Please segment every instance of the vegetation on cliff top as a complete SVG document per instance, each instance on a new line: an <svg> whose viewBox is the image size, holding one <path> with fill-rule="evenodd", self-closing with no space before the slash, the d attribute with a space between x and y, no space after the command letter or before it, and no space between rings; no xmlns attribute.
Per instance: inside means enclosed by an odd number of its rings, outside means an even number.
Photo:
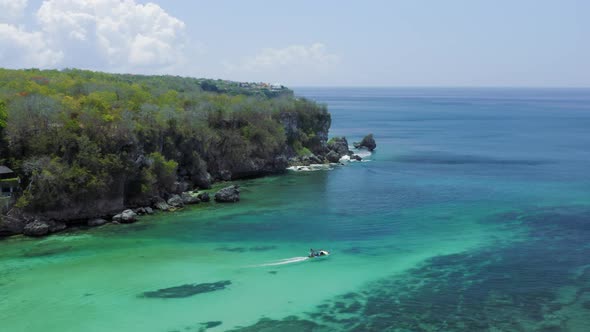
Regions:
<svg viewBox="0 0 590 332"><path fill-rule="evenodd" d="M326 107L295 96L286 88L260 89L232 82L165 76L141 76L103 73L79 70L0 70L0 164L6 164L22 176L24 187L17 206L33 212L55 210L75 204L123 196L125 204L131 205L173 192L179 181L193 186L208 187L213 180L257 175L285 168L287 158L301 151L317 151L324 144L318 141L318 131L326 130L331 120ZM285 121L297 124L286 129Z"/></svg>

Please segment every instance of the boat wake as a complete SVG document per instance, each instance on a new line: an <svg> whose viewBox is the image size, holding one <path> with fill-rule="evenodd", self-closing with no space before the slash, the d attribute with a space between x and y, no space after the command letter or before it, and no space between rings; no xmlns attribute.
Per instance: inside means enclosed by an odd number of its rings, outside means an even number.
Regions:
<svg viewBox="0 0 590 332"><path fill-rule="evenodd" d="M296 257L284 259L278 261L262 264L251 266L252 267L256 267L275 266L289 264L302 262L308 260L309 258L310 257L303 256L301 257Z"/></svg>

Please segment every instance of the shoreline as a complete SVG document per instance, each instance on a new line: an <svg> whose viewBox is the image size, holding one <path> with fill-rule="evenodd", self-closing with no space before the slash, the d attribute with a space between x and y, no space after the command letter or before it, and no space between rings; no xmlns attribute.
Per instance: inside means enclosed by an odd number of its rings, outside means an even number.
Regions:
<svg viewBox="0 0 590 332"><path fill-rule="evenodd" d="M48 230L41 233L31 233L27 234L24 232L5 235L0 235L0 240L22 236L32 238L41 238L66 231L76 229L80 231L110 225L131 224L141 221L141 216L154 215L164 213L180 211L189 206L195 206L205 204L227 204L239 202L239 184L233 183L250 179L258 179L270 176L286 175L290 172L308 172L333 170L337 166L346 166L351 163L371 161L365 160L351 159L349 155L344 155L339 161L319 164L299 163L276 172L271 172L257 176L240 178L229 181L220 181L211 183L211 189L195 189L170 195L166 200L160 196L152 198L152 203L148 206L126 206L118 213L109 213L91 218L73 218L69 220L48 220L36 215L21 214L20 217L25 220L25 225L35 224L40 227ZM219 201L214 198L220 191L231 188L238 188L237 200L229 201ZM352 156L362 154L365 158L373 154L369 151L350 146L354 150L348 150ZM4 215L4 220L9 219L14 217ZM170 204L171 202L181 200L179 204ZM196 198L191 201L188 197Z"/></svg>
<svg viewBox="0 0 590 332"><path fill-rule="evenodd" d="M213 183L256 177L285 172L289 166L308 167L313 164L339 163L343 158L363 160L350 150L346 137L329 137L331 117L326 104L295 95L287 87L167 76L114 74L74 69L62 70L1 70L0 75L4 80L3 90L7 119L0 129L0 141L9 143L0 150L0 179L19 178L18 186L3 184L2 193L9 193L10 201L0 214L0 236L19 234L38 236L61 231L69 225L91 221L92 225L102 225L112 219L122 223L133 222L137 214L152 213L154 207L162 210L207 200L191 189L209 189ZM376 145L370 133L359 144L372 151ZM23 130L3 130L16 127Z"/></svg>

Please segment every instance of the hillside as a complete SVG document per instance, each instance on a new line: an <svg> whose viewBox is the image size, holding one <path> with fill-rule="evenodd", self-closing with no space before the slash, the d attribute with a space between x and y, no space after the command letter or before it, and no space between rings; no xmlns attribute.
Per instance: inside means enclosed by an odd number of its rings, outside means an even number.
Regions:
<svg viewBox="0 0 590 332"><path fill-rule="evenodd" d="M21 179L22 189L15 206L23 212L66 221L109 214L127 207L149 205L154 199L193 188L208 188L216 181L258 176L283 171L296 157L315 154L325 161L327 135L331 119L325 106L294 96L292 91L281 86L166 76L148 76L104 73L78 70L0 70L0 164L10 167Z"/></svg>

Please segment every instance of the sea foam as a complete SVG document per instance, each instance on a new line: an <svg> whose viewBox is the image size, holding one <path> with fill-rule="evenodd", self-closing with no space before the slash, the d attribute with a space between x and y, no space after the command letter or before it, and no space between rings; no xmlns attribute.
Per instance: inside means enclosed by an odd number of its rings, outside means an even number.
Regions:
<svg viewBox="0 0 590 332"><path fill-rule="evenodd" d="M332 164L326 165L328 164L312 164L308 166L292 166L287 168L287 170L305 172L311 171L332 170Z"/></svg>

